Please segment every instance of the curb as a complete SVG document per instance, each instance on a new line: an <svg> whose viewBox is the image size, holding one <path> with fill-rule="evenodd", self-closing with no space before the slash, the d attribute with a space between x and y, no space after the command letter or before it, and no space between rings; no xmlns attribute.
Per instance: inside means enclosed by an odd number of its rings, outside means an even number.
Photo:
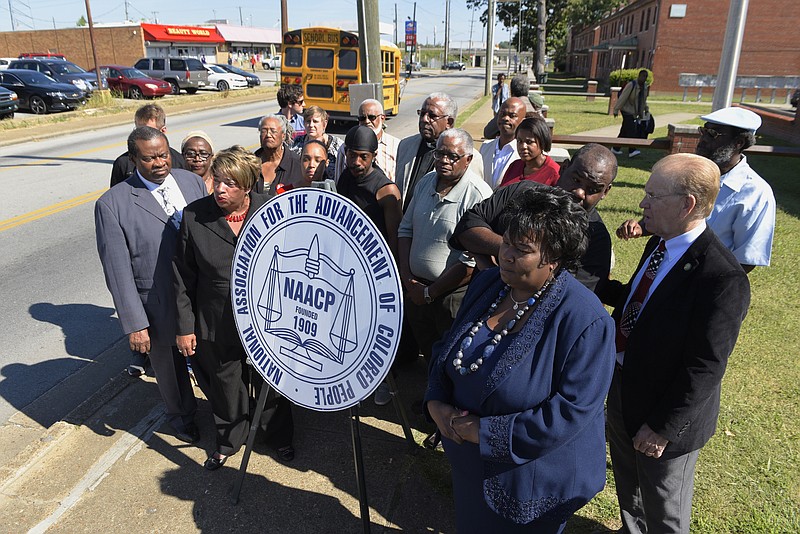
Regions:
<svg viewBox="0 0 800 534"><path fill-rule="evenodd" d="M161 103L157 101L131 101L123 99L126 108L106 115L92 116L99 110L95 108L81 111L84 116L70 116L68 122L47 122L17 129L0 130L0 147L42 140L83 131L93 131L132 122L132 116L138 106L148 103ZM229 105L252 103L274 99L277 89L273 87L265 87L256 93L240 96L232 96L230 91L226 97L223 93L211 95L218 97L197 102L177 102L173 105L162 105L169 116L181 115L192 112L225 107ZM63 117L63 114L55 114L50 117ZM187 97L191 95L181 95L180 98ZM168 100L164 102L173 102L173 100Z"/></svg>

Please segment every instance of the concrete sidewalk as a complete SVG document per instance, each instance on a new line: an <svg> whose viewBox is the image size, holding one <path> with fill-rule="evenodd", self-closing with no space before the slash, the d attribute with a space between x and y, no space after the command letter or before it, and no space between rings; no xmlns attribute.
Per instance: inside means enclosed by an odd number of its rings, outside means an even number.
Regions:
<svg viewBox="0 0 800 534"><path fill-rule="evenodd" d="M358 532L362 531L348 413L317 413L294 407L296 460L288 464L279 463L263 445L255 444L238 506L231 503L231 490L238 473L243 450L218 471L208 472L201 465L213 448L213 423L208 403L202 399L197 419L203 438L197 446L183 444L173 437L164 422L163 409L153 378L133 379L124 374L111 381L105 400L81 421L74 415L53 425L39 439L4 465L0 485L0 514L4 519L4 532L276 532ZM448 466L443 453L420 449L411 455L392 403L379 408L368 398L361 410L361 428L372 532L455 532ZM421 361L402 370L398 379L407 406L422 396L426 374L426 365ZM433 428L420 417L410 414L418 443Z"/></svg>

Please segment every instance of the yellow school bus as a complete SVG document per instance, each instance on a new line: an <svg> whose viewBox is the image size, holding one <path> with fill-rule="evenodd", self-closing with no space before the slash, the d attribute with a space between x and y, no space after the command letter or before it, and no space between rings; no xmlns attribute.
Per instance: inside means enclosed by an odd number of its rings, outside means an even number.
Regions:
<svg viewBox="0 0 800 534"><path fill-rule="evenodd" d="M315 27L289 31L283 37L281 83L303 85L306 106L318 105L335 118L355 119L350 114L349 85L361 83L362 75L359 57L359 36L355 33L324 27ZM398 46L381 39L381 65L383 88L383 105L386 115L393 115L399 112L401 55Z"/></svg>

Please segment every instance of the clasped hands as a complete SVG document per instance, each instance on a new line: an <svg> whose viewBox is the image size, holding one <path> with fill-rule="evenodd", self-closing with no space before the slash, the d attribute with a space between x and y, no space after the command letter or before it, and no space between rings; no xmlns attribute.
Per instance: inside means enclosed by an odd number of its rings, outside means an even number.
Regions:
<svg viewBox="0 0 800 534"><path fill-rule="evenodd" d="M479 434L480 420L478 416L470 414L467 410L460 410L454 406L435 400L427 402L427 407L442 436L458 444L460 444L466 441L477 444L479 443Z"/></svg>

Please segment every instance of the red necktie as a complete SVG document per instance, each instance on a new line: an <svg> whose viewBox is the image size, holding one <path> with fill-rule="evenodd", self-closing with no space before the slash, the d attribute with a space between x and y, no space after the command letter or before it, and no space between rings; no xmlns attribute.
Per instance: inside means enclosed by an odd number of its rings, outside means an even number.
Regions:
<svg viewBox="0 0 800 534"><path fill-rule="evenodd" d="M630 334L643 307L643 303L654 280L659 267L664 258L666 249L664 240L661 240L657 248L653 253L643 275L634 291L617 324L616 337L616 346L617 352L624 352L626 347L627 341Z"/></svg>

